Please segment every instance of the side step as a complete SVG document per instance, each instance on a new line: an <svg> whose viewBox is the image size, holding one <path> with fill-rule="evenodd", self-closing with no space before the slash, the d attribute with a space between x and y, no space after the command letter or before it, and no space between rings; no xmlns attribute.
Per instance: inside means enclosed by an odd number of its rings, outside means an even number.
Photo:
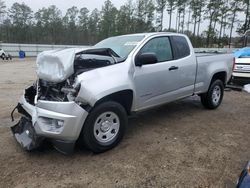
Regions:
<svg viewBox="0 0 250 188"><path fill-rule="evenodd" d="M238 91L242 91L243 89L243 87L238 85L226 85L226 88L230 88L230 89Z"/></svg>

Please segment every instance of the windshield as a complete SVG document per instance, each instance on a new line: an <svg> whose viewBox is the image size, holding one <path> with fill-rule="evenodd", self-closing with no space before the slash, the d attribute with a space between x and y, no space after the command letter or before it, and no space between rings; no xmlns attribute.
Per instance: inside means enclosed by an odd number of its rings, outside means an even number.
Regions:
<svg viewBox="0 0 250 188"><path fill-rule="evenodd" d="M94 47L101 48L110 48L117 54L122 58L126 58L129 54L136 46L144 37L144 35L137 35L135 36L122 36L112 37L104 40L96 44Z"/></svg>

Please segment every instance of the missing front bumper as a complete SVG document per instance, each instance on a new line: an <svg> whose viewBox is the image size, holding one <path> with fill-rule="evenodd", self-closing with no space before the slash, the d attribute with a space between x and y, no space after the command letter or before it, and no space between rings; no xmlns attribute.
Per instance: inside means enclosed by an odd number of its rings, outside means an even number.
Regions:
<svg viewBox="0 0 250 188"><path fill-rule="evenodd" d="M38 149L42 144L45 139L45 137L38 136L35 131L35 130L32 125L32 121L27 117L21 117L20 121L17 124L10 128L16 140L24 150L28 151L32 151ZM55 149L64 154L69 154L73 153L74 149L75 142L56 140L50 139L50 140L53 145Z"/></svg>
<svg viewBox="0 0 250 188"><path fill-rule="evenodd" d="M14 109L11 114L12 120L14 120L13 115L14 111L17 109L20 114L22 114L22 116L18 123L11 127L11 130L17 143L19 143L22 148L27 151L32 151L38 149L42 144L45 139L50 140L53 145L55 149L64 154L69 154L73 153L75 144L75 141L64 141L55 139L45 138L47 137L37 135L36 131L32 123L31 117L22 106L19 102L18 104Z"/></svg>

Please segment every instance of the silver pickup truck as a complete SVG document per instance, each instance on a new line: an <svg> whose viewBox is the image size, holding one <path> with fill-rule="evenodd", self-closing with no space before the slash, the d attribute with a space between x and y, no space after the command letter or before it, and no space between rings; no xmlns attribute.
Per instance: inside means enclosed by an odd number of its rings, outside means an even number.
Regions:
<svg viewBox="0 0 250 188"><path fill-rule="evenodd" d="M233 56L229 54L196 54L188 37L181 34L163 33L145 33L112 37L104 40L89 49L75 49L57 50L41 53L37 59L37 73L38 79L34 85L26 89L16 108L22 116L19 122L11 128L16 139L25 150L32 150L38 147L45 139L51 141L56 149L64 153L71 153L77 140L87 148L96 153L105 151L117 145L123 137L127 123L127 118L130 114L145 110L193 95L199 95L204 106L209 109L215 109L222 103L224 88L231 76L233 63Z"/></svg>

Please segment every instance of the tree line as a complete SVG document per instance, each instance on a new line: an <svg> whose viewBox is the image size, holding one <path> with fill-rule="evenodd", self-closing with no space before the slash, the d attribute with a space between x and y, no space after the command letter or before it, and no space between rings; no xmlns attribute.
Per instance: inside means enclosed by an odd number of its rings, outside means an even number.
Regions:
<svg viewBox="0 0 250 188"><path fill-rule="evenodd" d="M246 30L250 29L249 0L128 0L119 8L115 7L111 0L106 0L102 6L101 10L95 9L91 11L86 7L79 8L75 6L68 9L64 15L54 4L48 7L44 7L35 12L27 5L23 3L15 3L9 8L7 8L4 1L0 0L0 41L12 43L25 43L72 44L91 45L101 40L110 36L132 33L162 31L172 31L187 34L191 39L195 47L206 47L217 46L221 47L231 45L233 36L233 31L236 30L238 34L243 34Z"/></svg>

